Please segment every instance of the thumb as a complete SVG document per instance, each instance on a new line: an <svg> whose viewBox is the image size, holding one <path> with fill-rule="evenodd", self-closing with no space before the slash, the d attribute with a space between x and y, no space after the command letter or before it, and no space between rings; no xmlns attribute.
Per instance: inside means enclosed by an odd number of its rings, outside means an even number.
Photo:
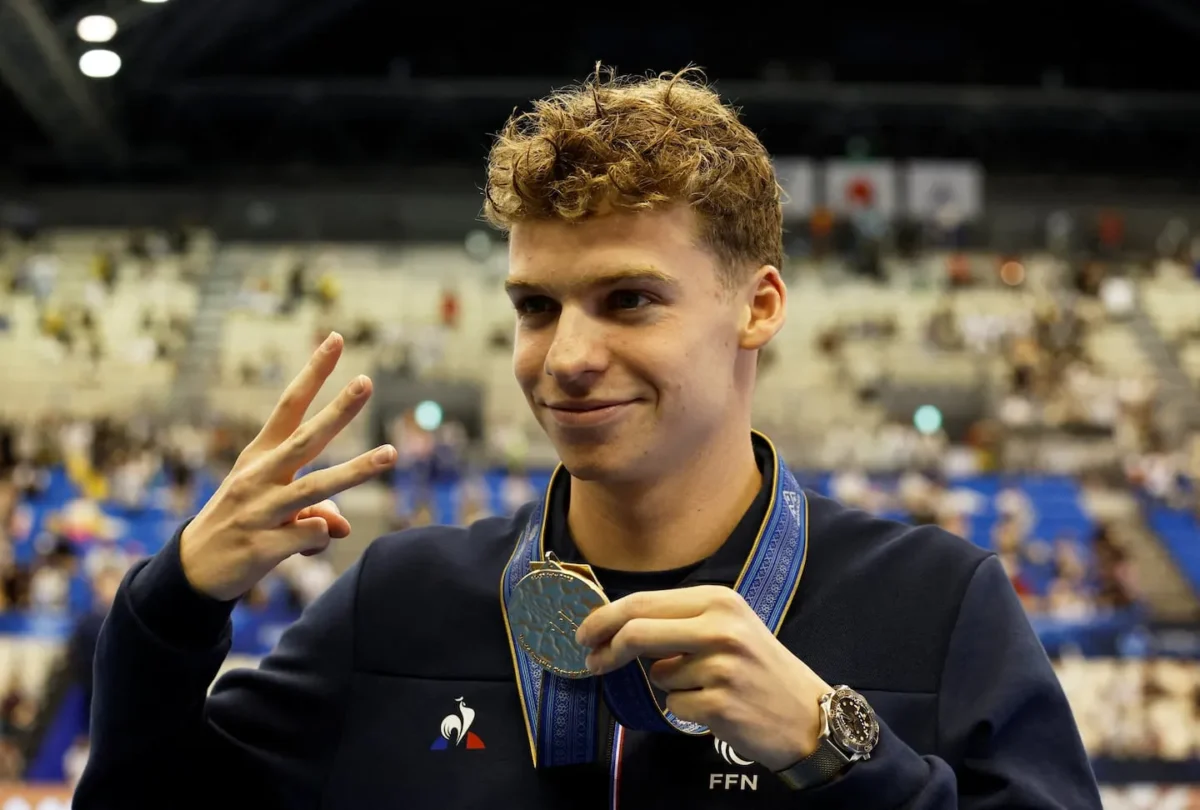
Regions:
<svg viewBox="0 0 1200 810"><path fill-rule="evenodd" d="M329 527L324 517L317 516L298 519L280 529L281 534L282 546L279 550L281 559L296 553L310 555L319 553L327 547L330 541Z"/></svg>
<svg viewBox="0 0 1200 810"><path fill-rule="evenodd" d="M324 519L327 525L329 537L339 539L349 536L351 529L349 521L343 516L335 503L330 500L326 500L302 510L297 514L295 520L299 520L317 517Z"/></svg>

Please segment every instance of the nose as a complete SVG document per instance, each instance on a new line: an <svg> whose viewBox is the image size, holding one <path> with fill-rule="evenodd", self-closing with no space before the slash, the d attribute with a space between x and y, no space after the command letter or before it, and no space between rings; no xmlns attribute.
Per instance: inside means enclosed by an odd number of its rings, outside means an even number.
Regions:
<svg viewBox="0 0 1200 810"><path fill-rule="evenodd" d="M605 345L603 326L576 307L563 307L556 322L554 336L546 356L545 365L546 374L555 378L559 385L565 388L570 387L589 386L594 377L604 370L608 362L608 353Z"/></svg>

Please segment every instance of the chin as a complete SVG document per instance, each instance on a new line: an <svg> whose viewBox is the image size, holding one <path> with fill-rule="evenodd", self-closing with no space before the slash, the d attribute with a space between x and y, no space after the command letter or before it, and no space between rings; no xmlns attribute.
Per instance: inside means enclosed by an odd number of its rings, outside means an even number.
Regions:
<svg viewBox="0 0 1200 810"><path fill-rule="evenodd" d="M610 460L603 458L603 453L573 451L569 448L557 448L557 454L566 471L575 479L586 481L599 481L612 480L614 476L620 469L620 465L614 465Z"/></svg>
<svg viewBox="0 0 1200 810"><path fill-rule="evenodd" d="M584 448L558 445L556 449L560 460L569 474L577 480L602 483L627 482L645 476L647 471L639 455L623 453L611 445L602 445Z"/></svg>
<svg viewBox="0 0 1200 810"><path fill-rule="evenodd" d="M554 447L558 457L569 473L577 480L614 483L634 481L645 478L651 472L649 463L653 458L648 452L653 443L654 432L643 425L628 421L635 411L624 415L617 423L588 428L568 427L556 424L552 418L539 414L541 426Z"/></svg>

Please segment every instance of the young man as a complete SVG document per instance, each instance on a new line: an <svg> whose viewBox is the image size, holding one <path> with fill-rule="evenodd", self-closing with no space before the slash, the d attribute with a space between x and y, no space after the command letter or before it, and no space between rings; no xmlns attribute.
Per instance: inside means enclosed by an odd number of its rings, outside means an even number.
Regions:
<svg viewBox="0 0 1200 810"><path fill-rule="evenodd" d="M390 446L294 481L294 475L360 412L372 389L362 377L310 421L303 415L340 355L342 340L334 334L302 371L214 497L163 551L128 574L103 631L97 652L92 757L75 799L76 809L153 807L422 808L646 808L658 806L792 808L1099 808L1098 793L1066 700L996 557L937 529L887 523L801 491L767 439L750 431L757 355L785 323L780 198L770 159L759 141L711 91L688 75L604 82L598 72L590 84L552 96L510 121L491 151L486 212L510 237L510 294L517 313L514 374L563 461L543 502L465 528L427 527L380 539L286 634L257 671L232 671L205 693L228 649L232 602L289 554L315 552L351 529L328 498L387 469L396 456Z"/></svg>

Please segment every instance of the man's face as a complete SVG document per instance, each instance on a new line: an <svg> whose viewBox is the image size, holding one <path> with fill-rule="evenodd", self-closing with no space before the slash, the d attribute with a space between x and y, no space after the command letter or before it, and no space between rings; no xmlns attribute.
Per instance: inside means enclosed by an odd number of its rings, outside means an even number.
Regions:
<svg viewBox="0 0 1200 810"><path fill-rule="evenodd" d="M698 244L696 216L685 207L653 212L608 214L577 224L549 221L518 224L511 230L509 292L518 313L513 369L534 413L571 475L584 480L630 481L658 475L686 459L720 430L736 397L734 368L740 352L739 330L748 310L746 296L723 288L715 256Z"/></svg>

